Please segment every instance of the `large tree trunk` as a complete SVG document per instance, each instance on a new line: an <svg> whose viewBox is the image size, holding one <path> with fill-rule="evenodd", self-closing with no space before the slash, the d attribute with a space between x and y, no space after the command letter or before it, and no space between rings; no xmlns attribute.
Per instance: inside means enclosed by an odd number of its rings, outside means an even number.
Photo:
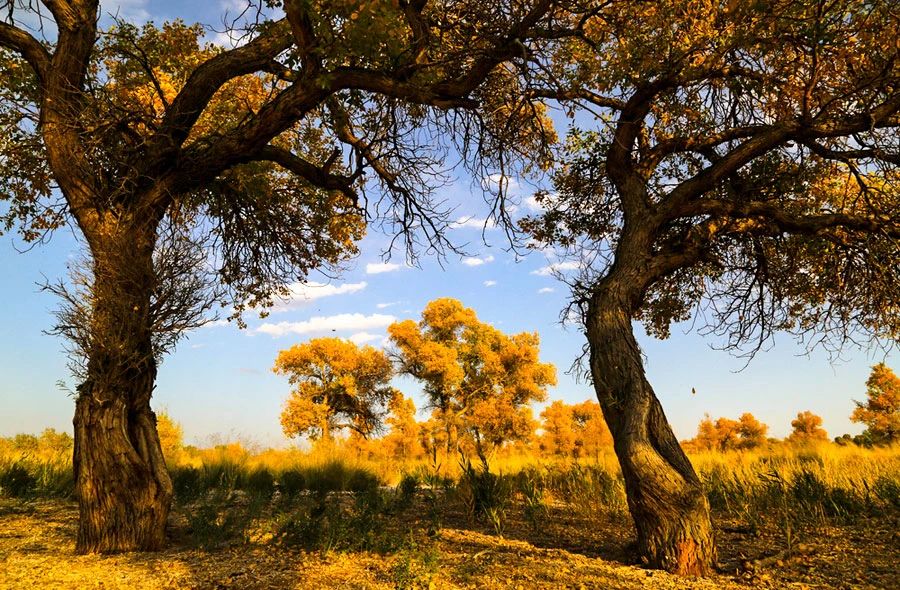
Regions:
<svg viewBox="0 0 900 590"><path fill-rule="evenodd" d="M79 386L74 420L75 434L74 465L80 514L76 551L80 553L160 549L164 545L166 522L173 493L171 481L164 460L150 401L156 376L156 362L152 345L150 304L153 285L152 250L154 241L144 233L117 228L115 239L105 233L101 244L96 237L91 244L93 259L93 279L90 291L89 336L84 346L88 358L86 380Z"/></svg>
<svg viewBox="0 0 900 590"><path fill-rule="evenodd" d="M707 499L700 481L674 435L661 406L645 376L640 350L633 334L629 303L633 298L614 289L600 289L589 305L587 321L591 371L597 395L614 440L614 446L624 477L629 508L636 527L638 551L648 565L682 575L705 575L713 568L716 555Z"/></svg>

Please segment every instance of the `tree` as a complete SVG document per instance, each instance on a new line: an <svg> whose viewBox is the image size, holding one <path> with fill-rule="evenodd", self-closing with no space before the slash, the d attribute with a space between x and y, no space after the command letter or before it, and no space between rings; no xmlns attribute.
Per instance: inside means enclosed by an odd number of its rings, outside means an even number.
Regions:
<svg viewBox="0 0 900 590"><path fill-rule="evenodd" d="M750 413L743 413L738 420L721 417L713 422L708 414L700 421L696 438L690 441L691 446L701 450L718 451L722 452L732 450L747 450L756 448L765 444L768 426L760 422Z"/></svg>
<svg viewBox="0 0 900 590"><path fill-rule="evenodd" d="M870 444L891 444L900 440L900 380L891 369L882 363L873 366L867 382L867 400L863 402L856 402L856 407L851 416L851 421L865 424L867 427L862 436L862 440L870 441Z"/></svg>
<svg viewBox="0 0 900 590"><path fill-rule="evenodd" d="M177 462L183 451L183 429L181 425L173 419L165 412L156 412L157 429L162 452L168 466L172 466Z"/></svg>
<svg viewBox="0 0 900 590"><path fill-rule="evenodd" d="M796 419L791 421L792 431L787 440L792 443L804 445L828 441L828 434L822 427L823 421L821 417L809 411L798 412Z"/></svg>
<svg viewBox="0 0 900 590"><path fill-rule="evenodd" d="M602 449L611 447L612 439L602 415L602 411L598 403L590 400L577 404L570 405L555 399L541 414L542 422L539 443L542 451L548 454L575 458L584 457L596 457Z"/></svg>
<svg viewBox="0 0 900 590"><path fill-rule="evenodd" d="M389 457L396 460L414 460L420 458L425 454L421 439L422 427L416 420L416 409L413 400L398 393L391 400L388 406L389 414L385 421L390 429L381 442L382 446Z"/></svg>
<svg viewBox="0 0 900 590"><path fill-rule="evenodd" d="M380 429L388 407L397 392L390 384L393 372L390 361L384 352L367 345L361 347L349 341L338 338L318 338L279 352L273 371L282 375L287 375L294 388L286 402L280 419L285 435L290 437L307 435L314 439L330 440L337 431L348 429L367 437Z"/></svg>
<svg viewBox="0 0 900 590"><path fill-rule="evenodd" d="M674 436L645 372L631 321L640 319L651 336L667 337L671 324L703 309L708 333L722 337L724 346L751 354L764 346L776 330L792 331L811 345L837 346L858 334L893 337L900 333L898 254L898 128L900 124L900 48L883 40L894 37L899 22L892 2L882 0L707 2L664 1L598 3L568 38L553 65L531 81L531 94L561 101L577 114L554 178L554 190L538 196L547 213L523 223L539 244L555 244L579 261L584 272L567 280L573 285L573 305L580 311L588 342L589 373L616 444L637 535L638 550L651 566L683 574L709 573L716 555L707 501L699 478Z"/></svg>
<svg viewBox="0 0 900 590"><path fill-rule="evenodd" d="M611 448L613 440L602 414L602 409L596 401L587 400L581 403L572 406L572 413L576 436L575 457L597 457L603 448Z"/></svg>
<svg viewBox="0 0 900 590"><path fill-rule="evenodd" d="M540 449L544 454L568 457L573 455L576 447L576 435L574 429L574 423L571 406L560 400L555 400L541 412L541 434L539 438Z"/></svg>
<svg viewBox="0 0 900 590"><path fill-rule="evenodd" d="M158 363L186 331L205 322L214 303L234 310L236 319L249 306L265 306L312 269L334 267L354 252L367 214L397 234L439 250L450 212L433 203L430 189L441 182L443 140L457 148L474 173L501 170L532 156L545 160L552 133L540 104L519 93L519 72L545 49L537 37L555 37L557 11L552 1L482 3L473 1L372 3L271 1L250 12L259 18L238 25L241 45L229 50L200 42L203 29L178 23L140 28L121 21L101 30L99 0L0 0L0 197L7 205L0 213L0 229L18 228L24 240L34 241L70 221L82 236L88 258L70 285L49 286L64 299L57 331L71 340L77 372L74 461L80 517L76 548L79 553L161 548L173 491L150 405ZM266 19L265 7L284 8L284 19ZM41 40L32 34L34 21L53 34ZM377 196L367 213L368 194ZM432 132L424 146L422 128Z"/></svg>
<svg viewBox="0 0 900 590"><path fill-rule="evenodd" d="M406 320L392 324L388 329L400 372L420 380L437 419L443 426L447 453L461 443L471 443L480 455L507 442L532 436L535 425L528 404L546 399L546 388L556 383L555 366L539 362L539 336L535 333L522 333L510 336L479 320L474 311L455 299L441 298L430 302L423 311L421 321ZM464 434L468 440L460 440L460 434Z"/></svg>

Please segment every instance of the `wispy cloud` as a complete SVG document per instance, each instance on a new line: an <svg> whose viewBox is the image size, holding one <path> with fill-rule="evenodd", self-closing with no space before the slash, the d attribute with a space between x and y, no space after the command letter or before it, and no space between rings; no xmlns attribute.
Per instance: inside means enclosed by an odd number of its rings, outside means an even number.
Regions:
<svg viewBox="0 0 900 590"><path fill-rule="evenodd" d="M384 337L382 335L374 334L368 332L362 331L364 332L358 332L353 334L348 337L349 340L356 344L362 344L376 340L382 339Z"/></svg>
<svg viewBox="0 0 900 590"><path fill-rule="evenodd" d="M299 308L321 298L354 293L364 290L367 286L367 282L351 283L346 283L338 285L328 283L310 282L303 283L295 282L289 286L289 294L285 300L277 303L273 308L272 312L282 312Z"/></svg>
<svg viewBox="0 0 900 590"><path fill-rule="evenodd" d="M480 257L466 257L462 259L462 264L470 267L474 267L483 265L494 261L494 255L487 255L489 256L478 258Z"/></svg>
<svg viewBox="0 0 900 590"><path fill-rule="evenodd" d="M545 287L540 289L536 292L539 294L546 294L555 292L555 289L551 287Z"/></svg>
<svg viewBox="0 0 900 590"><path fill-rule="evenodd" d="M581 269L581 267L579 263L575 261L565 261L563 262L557 262L533 271L530 274L541 276L551 276L557 273Z"/></svg>
<svg viewBox="0 0 900 590"><path fill-rule="evenodd" d="M379 274L396 271L402 268L400 264L385 262L380 263L368 263L366 266L366 274Z"/></svg>
<svg viewBox="0 0 900 590"><path fill-rule="evenodd" d="M399 300L394 302L389 302L377 303L376 306L377 309L384 309L400 304Z"/></svg>
<svg viewBox="0 0 900 590"><path fill-rule="evenodd" d="M473 217L461 217L451 224L452 227L460 229L462 228L477 229L492 229L496 227L496 222L492 219L481 218L472 216Z"/></svg>
<svg viewBox="0 0 900 590"><path fill-rule="evenodd" d="M148 0L106 0L101 2L101 10L103 16L110 15L117 16L128 21L135 21L144 22L150 19L150 14L147 9Z"/></svg>
<svg viewBox="0 0 900 590"><path fill-rule="evenodd" d="M496 285L497 285L497 281L493 280L487 280L483 282L483 283L485 287L492 287Z"/></svg>
<svg viewBox="0 0 900 590"><path fill-rule="evenodd" d="M501 189L509 193L517 191L520 187L519 182L514 178L497 173L486 176L482 180L482 185L484 189L493 193L497 193Z"/></svg>
<svg viewBox="0 0 900 590"><path fill-rule="evenodd" d="M256 332L278 337L290 334L297 334L301 335L348 331L357 333L372 329L383 328L396 321L396 317L392 315L380 314L365 315L358 313L340 314L330 316L316 316L304 321L292 322L265 323L257 328Z"/></svg>

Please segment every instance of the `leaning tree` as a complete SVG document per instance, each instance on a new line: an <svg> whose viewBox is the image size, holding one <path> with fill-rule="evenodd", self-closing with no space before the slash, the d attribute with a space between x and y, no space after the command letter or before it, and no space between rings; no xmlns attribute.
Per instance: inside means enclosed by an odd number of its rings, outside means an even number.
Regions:
<svg viewBox="0 0 900 590"><path fill-rule="evenodd" d="M860 336L895 338L900 330L900 191L900 65L897 40L900 18L896 3L886 0L758 0L754 2L663 0L656 2L607 2L607 9L579 22L553 62L546 63L532 93L561 101L576 115L555 176L555 190L540 197L547 213L524 223L539 241L557 245L582 260L584 271L573 280L573 302L581 312L587 337L590 374L620 460L640 552L650 565L685 574L708 573L716 558L708 505L698 476L676 440L645 373L632 322L640 320L651 335L666 337L672 323L693 317L728 345L752 355L778 331L794 331L810 345L837 345Z"/></svg>
<svg viewBox="0 0 900 590"><path fill-rule="evenodd" d="M0 215L0 228L18 228L25 239L35 241L61 225L72 224L83 239L87 257L74 282L51 287L66 299L58 330L71 339L79 380L76 397L74 466L80 517L76 548L80 552L156 549L162 546L172 493L150 404L159 360L186 330L202 323L215 302L236 311L266 303L313 269L337 265L351 252L367 221L377 221L430 247L439 247L448 214L432 197L447 153L461 152L475 173L505 168L522 156L540 154L549 136L539 104L521 98L517 75L526 58L544 51L535 39L555 29L553 0L479 2L474 0L373 2L309 0L269 1L251 8L232 28L233 49L203 42L204 29L178 23L138 26L110 17L104 28L98 0L0 0ZM283 19L266 18L266 12L282 8Z"/></svg>

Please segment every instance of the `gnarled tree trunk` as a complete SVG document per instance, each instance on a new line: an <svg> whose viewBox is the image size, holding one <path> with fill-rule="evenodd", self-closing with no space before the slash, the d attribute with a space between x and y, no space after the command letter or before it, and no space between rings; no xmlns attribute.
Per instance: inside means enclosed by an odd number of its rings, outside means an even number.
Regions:
<svg viewBox="0 0 900 590"><path fill-rule="evenodd" d="M706 575L715 563L716 554L707 500L700 481L674 435L659 402L645 376L640 351L632 330L629 301L633 300L627 289L612 288L599 289L588 307L587 332L590 349L590 366L597 395L614 440L614 446L624 477L629 508L636 527L638 550L648 565L682 575Z"/></svg>
<svg viewBox="0 0 900 590"><path fill-rule="evenodd" d="M171 481L165 464L150 401L156 376L156 361L153 350L150 306L154 283L152 256L153 245L152 232L127 231L118 225L114 231L97 231L92 235L93 275L90 291L89 330L84 346L87 357L86 380L79 386L74 421L75 433L74 466L80 514L76 551L80 553L160 549L164 545L166 521L173 493Z"/></svg>

